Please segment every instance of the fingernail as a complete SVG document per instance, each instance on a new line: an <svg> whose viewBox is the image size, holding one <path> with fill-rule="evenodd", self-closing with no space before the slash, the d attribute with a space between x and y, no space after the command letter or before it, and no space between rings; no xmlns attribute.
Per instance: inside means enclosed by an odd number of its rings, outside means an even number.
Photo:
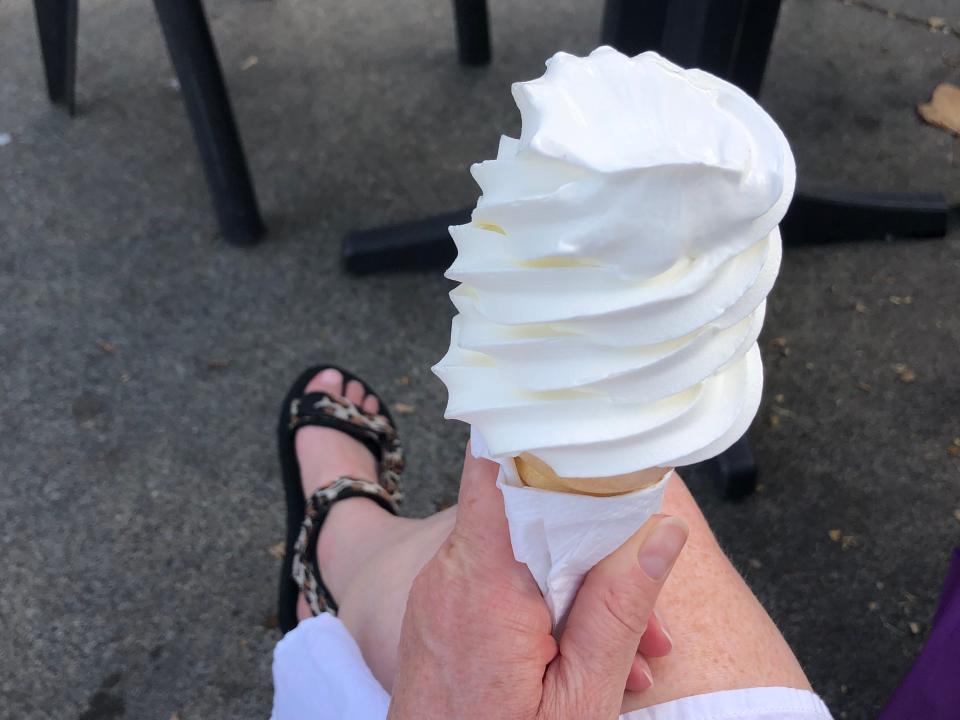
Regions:
<svg viewBox="0 0 960 720"><path fill-rule="evenodd" d="M669 631L667 624L663 618L657 610L654 610L654 614L658 620L662 634L666 637L671 646L673 645L673 641L671 633Z"/></svg>
<svg viewBox="0 0 960 720"><path fill-rule="evenodd" d="M686 540L688 532L687 525L681 518L671 516L661 519L645 540L638 553L638 562L641 568L650 579L657 581L663 579L677 558Z"/></svg>
<svg viewBox="0 0 960 720"><path fill-rule="evenodd" d="M647 686L648 690L653 687L654 683L653 677L649 669L643 667L642 671L645 677L648 679L649 683Z"/></svg>

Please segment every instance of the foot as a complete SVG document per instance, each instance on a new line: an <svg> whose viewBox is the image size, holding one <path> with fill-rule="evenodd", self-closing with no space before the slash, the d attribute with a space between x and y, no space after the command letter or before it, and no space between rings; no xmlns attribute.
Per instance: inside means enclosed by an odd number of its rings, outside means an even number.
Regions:
<svg viewBox="0 0 960 720"><path fill-rule="evenodd" d="M367 498L351 498L334 503L324 522L317 542L317 559L324 582L339 605L338 618L357 642L366 662L379 682L389 691L396 671L397 644L407 597L414 578L423 566L435 553L454 525L455 507L423 519L398 518ZM296 432L295 443L305 497L345 475L376 482L378 474L377 463L365 445L334 429L307 425ZM329 369L322 372L307 385L306 392L321 391L345 397L369 412L380 411L377 398L365 394L362 384L351 382L343 389L341 372ZM301 594L297 607L298 619L302 621L313 615Z"/></svg>
<svg viewBox="0 0 960 720"><path fill-rule="evenodd" d="M317 489L327 486L344 475L376 483L378 476L377 461L366 446L343 432L331 428L307 426L298 430L295 437L296 452L300 468L304 495L308 499ZM323 579L334 598L339 599L338 589L342 589L345 583L343 558L336 552L338 528L346 524L363 526L367 531L365 536L371 540L395 518L375 503L364 498L351 498L336 503L331 509L321 530L317 544L317 556ZM326 369L313 378L306 387L305 392L323 392L347 399L367 412L378 413L380 408L378 397L366 393L364 386L356 380L350 380L343 388L343 376L337 369ZM298 620L309 618L312 614L302 592L298 599L297 612ZM356 561L356 553L350 552L351 559Z"/></svg>

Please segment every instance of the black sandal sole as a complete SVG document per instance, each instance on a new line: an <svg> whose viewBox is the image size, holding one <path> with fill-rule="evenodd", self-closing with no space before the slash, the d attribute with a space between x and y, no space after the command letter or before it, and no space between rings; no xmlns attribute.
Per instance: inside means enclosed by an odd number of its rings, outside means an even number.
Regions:
<svg viewBox="0 0 960 720"><path fill-rule="evenodd" d="M382 397L365 381L351 372L333 364L322 364L306 369L292 385L283 401L277 430L278 436L278 450L286 502L286 534L285 549L279 580L277 616L279 629L285 634L296 627L298 622L296 609L300 588L292 578L293 549L303 522L306 510L306 500L303 493L301 474L294 441L295 434L289 430L291 401L305 394L305 388L316 375L325 370L332 369L339 371L343 378L343 389L350 380L355 380L363 385L365 393L376 396L380 404L380 412L396 427L388 406Z"/></svg>

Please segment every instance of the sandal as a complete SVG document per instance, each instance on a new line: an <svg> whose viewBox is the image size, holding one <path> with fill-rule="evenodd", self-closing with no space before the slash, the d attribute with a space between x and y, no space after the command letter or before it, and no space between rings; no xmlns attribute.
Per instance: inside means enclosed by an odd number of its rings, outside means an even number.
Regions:
<svg viewBox="0 0 960 720"><path fill-rule="evenodd" d="M287 534L280 578L277 615L280 628L284 634L297 626L297 600L301 589L314 616L326 611L336 615L337 604L322 580L316 557L316 544L322 524L334 503L351 497L367 497L395 516L398 511L397 504L402 497L398 483L404 464L402 450L393 421L386 404L364 381L342 368L328 364L309 368L293 384L283 403L278 428L278 447L287 507ZM294 439L297 429L308 425L334 428L364 444L379 462L378 483L345 476L319 489L307 500L304 496ZM314 377L325 369L335 369L342 374L341 398L321 391L305 394L305 388ZM368 413L344 397L346 384L354 379L364 386L365 395L376 396L381 406L378 414Z"/></svg>

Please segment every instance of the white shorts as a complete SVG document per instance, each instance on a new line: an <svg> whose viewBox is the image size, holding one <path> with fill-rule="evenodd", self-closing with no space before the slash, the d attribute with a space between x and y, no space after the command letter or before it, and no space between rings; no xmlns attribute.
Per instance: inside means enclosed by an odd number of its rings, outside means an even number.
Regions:
<svg viewBox="0 0 960 720"><path fill-rule="evenodd" d="M390 697L371 673L351 635L338 619L327 613L303 622L280 641L274 652L273 673L275 690L272 720L385 720ZM812 692L780 687L769 687L726 691L687 697L621 715L621 720L831 720L831 715L822 701Z"/></svg>

